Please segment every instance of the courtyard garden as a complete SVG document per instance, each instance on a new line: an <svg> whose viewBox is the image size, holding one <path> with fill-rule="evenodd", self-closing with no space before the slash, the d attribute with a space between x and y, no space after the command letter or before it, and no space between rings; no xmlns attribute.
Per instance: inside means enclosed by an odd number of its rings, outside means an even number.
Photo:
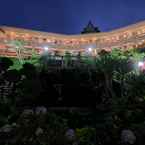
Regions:
<svg viewBox="0 0 145 145"><path fill-rule="evenodd" d="M143 145L145 141L145 62L145 53L140 51L134 50L123 52L115 48L111 53L101 52L99 56L94 58L88 57L84 58L79 56L73 61L70 55L66 54L64 61L65 65L59 67L50 65L54 60L48 55L41 57L34 56L29 59L24 59L22 63L17 59L12 59L4 57L0 57L0 144L3 145L131 145Z"/></svg>

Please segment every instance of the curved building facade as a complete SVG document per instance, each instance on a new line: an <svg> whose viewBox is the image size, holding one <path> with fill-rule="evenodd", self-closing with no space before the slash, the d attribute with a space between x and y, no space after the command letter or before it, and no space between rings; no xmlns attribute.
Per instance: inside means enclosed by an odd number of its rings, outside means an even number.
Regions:
<svg viewBox="0 0 145 145"><path fill-rule="evenodd" d="M62 56L67 52L74 56L81 53L83 55L89 55L96 56L101 50L110 51L114 48L118 48L124 51L134 48L144 48L145 46L145 21L125 27L111 31L107 32L95 33L90 34L70 35L57 34L44 32L35 31L17 28L2 26L0 28L0 56L15 57L19 56L18 55L18 51L24 57L28 57L32 55L33 51L40 55L44 52L47 51L51 54L53 55L57 54L58 55L62 55ZM20 43L13 43L15 42L22 42L22 44L20 47Z"/></svg>

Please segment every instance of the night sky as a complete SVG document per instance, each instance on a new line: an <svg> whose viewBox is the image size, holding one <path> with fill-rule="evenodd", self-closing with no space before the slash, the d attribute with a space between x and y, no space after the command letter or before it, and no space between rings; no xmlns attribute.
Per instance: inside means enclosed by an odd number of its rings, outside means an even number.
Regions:
<svg viewBox="0 0 145 145"><path fill-rule="evenodd" d="M145 19L145 0L0 0L0 25L4 25L31 29L57 33L74 34L79 33L82 29L88 22L90 20L102 30L100 31L108 31L114 29L131 24L138 22Z"/></svg>

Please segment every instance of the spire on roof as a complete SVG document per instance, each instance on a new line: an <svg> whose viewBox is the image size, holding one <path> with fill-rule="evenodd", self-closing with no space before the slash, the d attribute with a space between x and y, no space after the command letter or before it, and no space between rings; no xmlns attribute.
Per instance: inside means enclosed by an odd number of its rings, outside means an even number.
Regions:
<svg viewBox="0 0 145 145"><path fill-rule="evenodd" d="M81 33L83 34L88 33L95 33L100 32L100 31L97 26L96 28L90 20L87 25L83 30Z"/></svg>
<svg viewBox="0 0 145 145"><path fill-rule="evenodd" d="M5 33L5 31L1 28L0 27L0 32Z"/></svg>

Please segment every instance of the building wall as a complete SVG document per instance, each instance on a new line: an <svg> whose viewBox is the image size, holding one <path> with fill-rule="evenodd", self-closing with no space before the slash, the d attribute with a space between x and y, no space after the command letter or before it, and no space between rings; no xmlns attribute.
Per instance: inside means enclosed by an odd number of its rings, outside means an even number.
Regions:
<svg viewBox="0 0 145 145"><path fill-rule="evenodd" d="M110 51L114 48L119 48L124 51L129 49L136 48L144 48L145 46L145 21L135 24L122 28L108 32L95 33L91 34L72 35L68 35L49 33L29 30L9 27L5 27L5 26L0 27L0 55L3 56L14 57L18 57L18 55L23 55L21 56L26 57L31 56L34 51L39 55L43 54L46 50L47 47L47 51L52 54L56 54L63 55L67 52L71 53L72 55L76 55L80 53L84 55L97 55L100 51L104 50L106 51ZM21 42L23 43L18 43Z"/></svg>

